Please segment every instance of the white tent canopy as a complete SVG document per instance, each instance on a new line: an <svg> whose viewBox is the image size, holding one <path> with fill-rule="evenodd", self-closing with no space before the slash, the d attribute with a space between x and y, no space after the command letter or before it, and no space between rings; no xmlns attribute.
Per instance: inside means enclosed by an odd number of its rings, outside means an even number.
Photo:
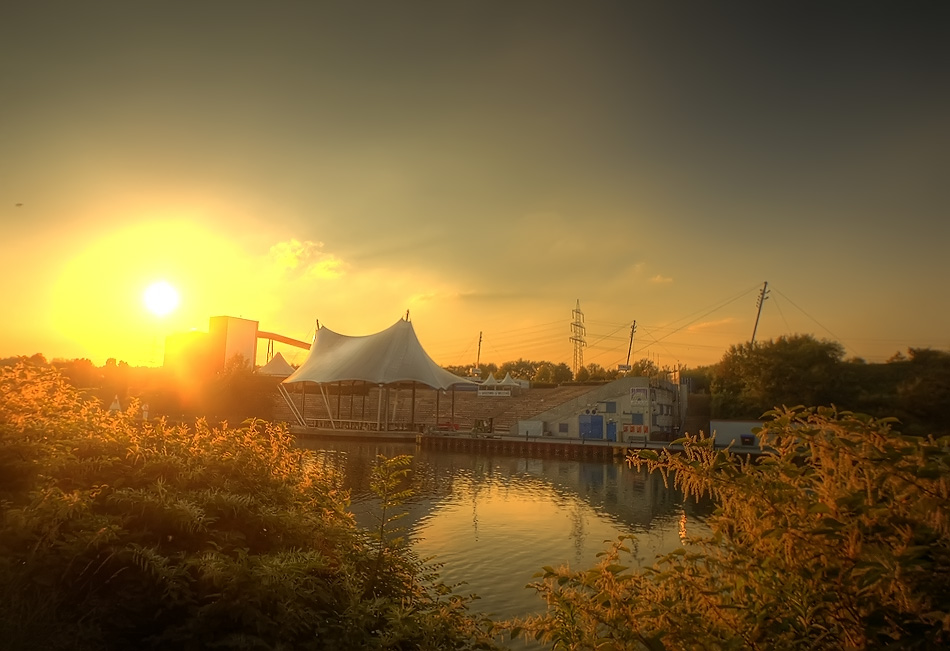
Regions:
<svg viewBox="0 0 950 651"><path fill-rule="evenodd" d="M511 376L510 372L506 374L503 380L498 383L501 386L510 386L521 387L520 383Z"/></svg>
<svg viewBox="0 0 950 651"><path fill-rule="evenodd" d="M495 376L490 372L488 377L481 382L482 386L497 386L499 383Z"/></svg>
<svg viewBox="0 0 950 651"><path fill-rule="evenodd" d="M423 349L409 321L400 319L393 326L375 334L363 336L352 336L342 335L322 326L317 331L307 358L295 372L282 382L289 384L302 382L329 383L340 381L359 380L377 384L387 384L405 381L414 381L438 389L444 389L456 384L473 382L448 372L437 365Z"/></svg>
<svg viewBox="0 0 950 651"><path fill-rule="evenodd" d="M286 361L280 352L277 352L271 360L257 370L257 374L266 376L281 377L289 377L294 371L293 367Z"/></svg>

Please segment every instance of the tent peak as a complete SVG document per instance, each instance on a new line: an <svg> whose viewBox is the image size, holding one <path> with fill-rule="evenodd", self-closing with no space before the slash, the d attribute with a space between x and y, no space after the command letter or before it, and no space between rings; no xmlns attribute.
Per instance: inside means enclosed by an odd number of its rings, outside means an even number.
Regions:
<svg viewBox="0 0 950 651"><path fill-rule="evenodd" d="M455 384L472 383L467 379L457 376L438 366L423 349L410 321L401 318L390 327L374 334L359 336L342 335L323 326L317 331L307 359L284 383L306 382L325 383L348 380L360 380L377 384L388 384L407 381L418 382L434 388L447 388Z"/></svg>

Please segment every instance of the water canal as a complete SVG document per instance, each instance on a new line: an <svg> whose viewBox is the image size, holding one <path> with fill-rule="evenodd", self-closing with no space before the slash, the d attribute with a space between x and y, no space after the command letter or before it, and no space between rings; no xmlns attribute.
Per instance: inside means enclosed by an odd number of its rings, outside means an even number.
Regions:
<svg viewBox="0 0 950 651"><path fill-rule="evenodd" d="M300 444L317 452L318 462L338 470L342 485L351 492L352 509L360 526L371 527L376 501L369 489L369 474L377 455L412 454L415 496L407 506L408 514L402 521L417 554L443 564L440 575L447 584L465 582L459 593L480 595L474 606L498 620L544 610L544 603L527 585L543 565L583 568L594 565L606 542L622 534L636 535L638 561L648 565L658 555L680 547L680 536L701 534L711 506L686 500L674 489L665 487L660 475L632 469L621 461L585 461L562 458L531 458L479 452L473 453L422 448L412 443L306 439Z"/></svg>

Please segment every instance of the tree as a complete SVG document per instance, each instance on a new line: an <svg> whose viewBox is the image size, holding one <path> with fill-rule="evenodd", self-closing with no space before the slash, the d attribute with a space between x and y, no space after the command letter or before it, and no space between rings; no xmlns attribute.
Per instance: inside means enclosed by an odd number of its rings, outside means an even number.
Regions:
<svg viewBox="0 0 950 651"><path fill-rule="evenodd" d="M549 383L558 384L573 381L573 374L569 366L565 363L561 363L555 364L549 361L543 361L538 363L535 375L532 379L536 382L541 383Z"/></svg>
<svg viewBox="0 0 950 651"><path fill-rule="evenodd" d="M273 396L276 390L274 379L254 374L252 363L239 353L229 358L223 370L203 384L201 393L202 399L198 406L201 415L231 422L241 422L249 418L270 419L273 411Z"/></svg>
<svg viewBox="0 0 950 651"><path fill-rule="evenodd" d="M426 649L491 647L482 625L467 614L467 600L452 594L405 547L388 546L385 567L377 568L378 548L370 535L357 529L346 509L346 497L285 428L253 420L239 429L211 428L203 421L181 427L137 423L134 404L126 413L111 413L86 400L55 371L20 365L0 369L0 616L0 637L7 649L126 649L283 648L306 649L362 648Z"/></svg>
<svg viewBox="0 0 950 651"><path fill-rule="evenodd" d="M470 365L446 365L441 368L460 377L469 377L474 367Z"/></svg>
<svg viewBox="0 0 950 651"><path fill-rule="evenodd" d="M74 386L78 388L91 388L100 386L102 377L100 372L90 359L84 359L62 360L53 360L52 365L56 367L69 381Z"/></svg>
<svg viewBox="0 0 950 651"><path fill-rule="evenodd" d="M502 379L509 371L514 378L530 379L534 376L538 367L542 362L536 362L519 358L518 360L506 362L499 366L498 372Z"/></svg>
<svg viewBox="0 0 950 651"><path fill-rule="evenodd" d="M497 375L498 367L495 363L487 362L482 362L480 368L480 377L482 380L486 379L491 374Z"/></svg>
<svg viewBox="0 0 950 651"><path fill-rule="evenodd" d="M659 376L661 372L658 366L651 360L647 358L642 358L635 361L631 366L631 370L625 373L626 376L631 377L646 377L655 378Z"/></svg>
<svg viewBox="0 0 950 651"><path fill-rule="evenodd" d="M590 380L599 381L607 381L616 379L618 372L616 369L604 369L601 365L591 362L586 367Z"/></svg>
<svg viewBox="0 0 950 651"><path fill-rule="evenodd" d="M839 343L816 339L809 335L794 335L756 344L747 343L730 347L714 372L711 384L714 416L730 418L758 418L764 413L778 406L813 405L829 405L840 393L841 360L845 351Z"/></svg>
<svg viewBox="0 0 950 651"><path fill-rule="evenodd" d="M570 382L573 378L573 373L567 363L561 362L554 367L553 374L554 375L553 380L556 383Z"/></svg>
<svg viewBox="0 0 950 651"><path fill-rule="evenodd" d="M910 429L917 433L928 430L945 434L950 433L950 420L947 416L950 411L950 353L931 349L910 348L908 352L910 360L906 372L896 388L897 406L901 413L902 420L909 421Z"/></svg>
<svg viewBox="0 0 950 651"><path fill-rule="evenodd" d="M822 408L775 411L759 434L766 453L755 461L712 448L710 439L684 438L684 453L638 451L629 462L659 472L691 497L710 496L719 507L707 522L712 534L688 540L686 546L660 558L649 568L631 569L628 541L621 539L604 553L602 562L588 571L546 567L535 587L549 604L545 614L504 624L506 631L552 642L555 649L784 649L946 648L950 641L950 439L906 437L891 429L892 421Z"/></svg>
<svg viewBox="0 0 950 651"><path fill-rule="evenodd" d="M123 361L118 361L114 358L108 358L101 370L101 374L100 387L97 393L102 403L107 406L110 405L116 396L123 400L128 394L128 387L129 365Z"/></svg>

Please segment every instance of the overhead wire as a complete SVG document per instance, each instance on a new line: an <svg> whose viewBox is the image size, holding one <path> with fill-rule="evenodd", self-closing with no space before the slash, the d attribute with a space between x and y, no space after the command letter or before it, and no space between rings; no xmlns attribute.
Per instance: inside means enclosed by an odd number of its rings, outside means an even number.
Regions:
<svg viewBox="0 0 950 651"><path fill-rule="evenodd" d="M831 335L833 339L839 342L854 355L858 354L839 337L807 312L788 297L777 289L775 289L776 293L780 295L802 313L830 335Z"/></svg>
<svg viewBox="0 0 950 651"><path fill-rule="evenodd" d="M509 329L483 331L482 345L501 357L510 349L516 356L519 351L535 347L556 345L561 339L567 319L558 320ZM718 348L719 346L672 341L668 341L669 338L700 320L726 307L759 288L758 283L726 298L706 306L665 324L652 326L641 324L643 334L653 340L640 348L641 352L653 346L658 346L671 356L676 356L671 352L670 347ZM622 330L631 326L629 322L605 321L592 320L586 323L590 325L604 325L612 329L603 334L588 335L590 342L586 348L598 351L588 359L598 359L620 349L628 337L617 335ZM776 288L777 293L830 334L837 339L834 334ZM469 343L461 353L456 353L454 357L462 357L470 352L473 340L468 339ZM776 307L788 329L788 320L776 301Z"/></svg>
<svg viewBox="0 0 950 651"><path fill-rule="evenodd" d="M690 325L699 319L721 309L753 291L758 289L758 283L750 288L746 289L732 297L724 300L721 304L716 304L710 309L691 321L676 329L674 332L688 325ZM707 309L705 307L678 319L670 322L665 326L669 327L678 322L688 318L697 313Z"/></svg>
<svg viewBox="0 0 950 651"><path fill-rule="evenodd" d="M652 345L657 345L663 348L669 355L674 356L662 342L674 334L693 324L697 321L727 306L752 292L758 288L757 284L728 298L696 311L662 326L644 330L644 334L649 335L653 340ZM664 330L675 324L697 314L696 317L671 330L657 339L654 333L657 330ZM595 344L613 335L627 325L621 325L615 330L597 340ZM596 359L616 348L596 354L592 359ZM641 347L641 351L649 347Z"/></svg>
<svg viewBox="0 0 950 651"><path fill-rule="evenodd" d="M779 301L772 301L778 311L785 325L785 330L790 332L791 328L781 308Z"/></svg>
<svg viewBox="0 0 950 651"><path fill-rule="evenodd" d="M747 290L742 293L737 295L723 303L705 312L694 319L685 323L681 326L675 329L655 340L658 345L661 341L701 319L729 305L750 292L752 290ZM752 289L756 289L757 286L752 288ZM670 323L677 323L675 321Z"/></svg>

